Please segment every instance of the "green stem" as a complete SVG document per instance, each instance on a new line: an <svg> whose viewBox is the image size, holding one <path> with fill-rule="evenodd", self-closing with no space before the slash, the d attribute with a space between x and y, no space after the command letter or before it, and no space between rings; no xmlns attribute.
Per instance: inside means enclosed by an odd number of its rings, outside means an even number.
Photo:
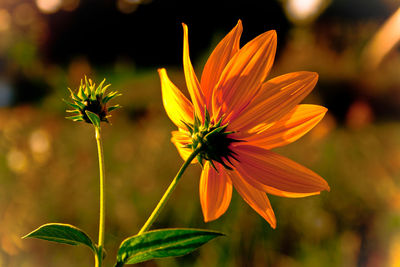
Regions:
<svg viewBox="0 0 400 267"><path fill-rule="evenodd" d="M104 242L105 224L105 196L104 192L105 186L105 176L104 157L102 144L101 133L100 127L95 126L95 136L97 144L98 152L99 163L100 177L100 208L99 225L98 248L98 252L96 255L96 260L95 267L102 267L103 253Z"/></svg>
<svg viewBox="0 0 400 267"><path fill-rule="evenodd" d="M99 259L100 257L98 252L96 252L95 255L95 267L99 267L101 263L100 264Z"/></svg>
<svg viewBox="0 0 400 267"><path fill-rule="evenodd" d="M201 146L200 145L197 149L192 152L192 153L184 163L178 172L166 191L154 210L141 229L138 233L138 235L139 235L147 231L151 226L159 215L163 207L164 207L170 196L174 190L178 182L186 169L201 150Z"/></svg>

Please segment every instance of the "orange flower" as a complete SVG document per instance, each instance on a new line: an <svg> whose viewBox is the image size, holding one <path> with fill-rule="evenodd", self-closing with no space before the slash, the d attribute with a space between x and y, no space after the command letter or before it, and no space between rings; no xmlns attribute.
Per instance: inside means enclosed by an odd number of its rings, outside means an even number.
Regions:
<svg viewBox="0 0 400 267"><path fill-rule="evenodd" d="M323 117L328 109L319 105L299 104L313 89L318 79L318 74L313 72L293 72L265 81L274 61L277 40L275 31L268 31L258 36L239 49L239 42L242 31L242 25L240 19L238 24L222 39L209 57L199 82L194 71L189 57L188 34L187 26L183 23L184 35L183 58L184 72L187 86L191 99L191 103L169 79L165 69L158 69L161 81L163 103L167 114L179 130L172 132L172 140L183 159L187 159L194 149L202 146L196 161L203 165L200 181L200 200L205 222L219 218L227 209L231 200L232 185L249 205L275 228L276 219L266 193L286 197L302 197L318 194L323 190L330 190L327 182L317 174L285 157L279 155L269 150L293 142L313 128Z"/></svg>

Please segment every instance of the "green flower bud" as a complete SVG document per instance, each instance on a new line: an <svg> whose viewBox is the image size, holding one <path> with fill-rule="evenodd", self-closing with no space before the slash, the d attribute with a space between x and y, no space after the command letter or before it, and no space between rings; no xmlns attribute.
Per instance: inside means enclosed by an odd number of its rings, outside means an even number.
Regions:
<svg viewBox="0 0 400 267"><path fill-rule="evenodd" d="M116 109L121 107L119 104L108 107L106 103L115 97L122 95L115 91L106 93L106 89L111 85L109 84L104 86L105 79L97 86L89 79L85 75L85 84L82 80L77 92L73 92L69 87L68 89L71 95L70 96L73 102L71 102L64 100L72 109L66 111L73 114L65 118L75 121L82 121L93 124L96 126L99 126L101 121L108 122L108 118L111 118L110 112Z"/></svg>

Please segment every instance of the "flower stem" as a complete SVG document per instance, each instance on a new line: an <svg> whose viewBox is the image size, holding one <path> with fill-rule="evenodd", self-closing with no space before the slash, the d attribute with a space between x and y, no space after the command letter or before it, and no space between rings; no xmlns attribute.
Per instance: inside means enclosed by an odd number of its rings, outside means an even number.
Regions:
<svg viewBox="0 0 400 267"><path fill-rule="evenodd" d="M159 202L146 222L138 233L138 235L139 235L149 230L149 229L159 215L175 188L178 182L186 169L190 164L194 158L198 155L202 148L201 146L198 146L191 154L184 163L167 189Z"/></svg>
<svg viewBox="0 0 400 267"><path fill-rule="evenodd" d="M105 186L105 172L104 159L100 127L95 126L95 136L97 144L98 152L99 163L100 179L100 208L99 225L98 248L98 252L96 256L96 262L95 267L102 267L103 253L104 242L105 224L105 196L104 192Z"/></svg>
<svg viewBox="0 0 400 267"><path fill-rule="evenodd" d="M99 260L101 256L100 257L98 252L96 252L95 255L95 267L99 267L101 263L100 264L100 260Z"/></svg>

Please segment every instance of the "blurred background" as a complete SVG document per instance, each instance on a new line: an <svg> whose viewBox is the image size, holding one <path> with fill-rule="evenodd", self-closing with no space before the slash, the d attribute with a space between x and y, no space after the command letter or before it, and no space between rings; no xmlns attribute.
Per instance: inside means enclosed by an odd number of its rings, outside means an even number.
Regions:
<svg viewBox="0 0 400 267"><path fill-rule="evenodd" d="M277 217L278 227L274 230L235 193L229 210L218 220L207 224L203 222L198 194L200 166L192 166L187 172L154 227L195 227L222 231L228 235L211 242L192 254L183 257L146 262L138 266L271 266L286 267L309 266L400 266L400 45L400 2L396 0L289 0L265 1L107 0L0 0L0 266L20 267L41 266L93 266L93 257L87 248L66 246L39 240L20 240L22 236L46 222L60 222L73 224L83 229L97 242L98 220L98 169L94 132L91 125L64 120L66 106L61 100L68 97L67 86L75 90L85 74L98 83L104 78L124 96L112 101L124 107L113 114L112 124L103 126L107 176L106 266L112 266L120 243L125 238L138 232L182 163L170 140L170 132L175 129L163 110L157 68L166 67L171 78L181 89L185 90L182 66L182 21L188 25L191 57L198 75L211 51L222 37L241 19L244 27L241 45L267 30L277 29L278 49L271 77L293 71L306 70L319 72L320 78L314 92L303 102L322 104L330 109L321 123L302 139L276 151L314 170L328 181L332 191L301 199L270 198Z"/></svg>

